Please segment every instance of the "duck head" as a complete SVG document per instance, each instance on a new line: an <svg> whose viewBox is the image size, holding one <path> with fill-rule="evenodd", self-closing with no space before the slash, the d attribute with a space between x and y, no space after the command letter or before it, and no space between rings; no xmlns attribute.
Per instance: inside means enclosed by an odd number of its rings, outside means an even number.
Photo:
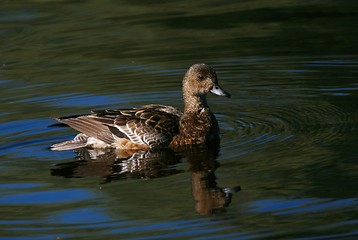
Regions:
<svg viewBox="0 0 358 240"><path fill-rule="evenodd" d="M206 97L207 93L211 93L215 94L219 96L224 96L230 98L231 94L223 90L218 83L217 75L213 68L206 64L201 63L199 64L195 64L190 67L187 71L184 77L183 82L183 92L184 96L201 97Z"/></svg>

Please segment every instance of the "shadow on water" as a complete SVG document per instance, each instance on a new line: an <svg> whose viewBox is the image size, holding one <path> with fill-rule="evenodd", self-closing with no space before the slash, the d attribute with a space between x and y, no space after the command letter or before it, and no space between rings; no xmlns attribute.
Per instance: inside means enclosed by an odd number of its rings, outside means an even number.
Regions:
<svg viewBox="0 0 358 240"><path fill-rule="evenodd" d="M209 148L205 146L199 147L192 147L179 152L175 152L170 149L150 150L143 150L134 152L109 149L101 150L83 148L75 151L78 160L65 163L56 164L55 168L51 169L51 175L69 178L79 178L91 176L99 176L101 179L100 183L105 184L114 181L124 179L150 179L164 177L180 173L182 170L175 169L175 165L181 162L183 158L186 158L189 164L191 173L192 193L196 203L195 210L202 215L207 215L223 213L230 203L234 193L241 190L241 186L229 187L219 187L217 184L217 178L215 172L220 165L217 161L219 150L218 148Z"/></svg>

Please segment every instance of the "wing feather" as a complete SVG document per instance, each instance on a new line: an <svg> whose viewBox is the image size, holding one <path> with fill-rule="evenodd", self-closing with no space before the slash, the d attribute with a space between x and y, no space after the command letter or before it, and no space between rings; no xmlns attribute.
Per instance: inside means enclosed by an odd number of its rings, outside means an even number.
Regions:
<svg viewBox="0 0 358 240"><path fill-rule="evenodd" d="M72 128L87 135L98 139L104 142L109 144L113 143L113 138L112 133L107 126L102 123L95 118L94 118L90 115L84 115L79 117L71 118L59 118L58 121L59 121L66 124Z"/></svg>
<svg viewBox="0 0 358 240"><path fill-rule="evenodd" d="M144 144L149 146L152 148L165 146L169 144L173 137L179 133L179 119L182 114L179 110L169 106L159 105L148 105L135 109L101 110L92 111L92 114L88 115L79 115L59 118L55 119L87 135L88 136L96 138L108 144L113 144L117 138L126 138L136 144Z"/></svg>
<svg viewBox="0 0 358 240"><path fill-rule="evenodd" d="M120 131L125 133L130 140L135 143L141 144L145 144L151 147L151 148L164 146L168 144L174 136L178 134L179 130L179 114L174 114L171 112L161 110L166 106L160 105L149 105L139 109L126 111L126 115L119 116L115 119L114 124Z"/></svg>

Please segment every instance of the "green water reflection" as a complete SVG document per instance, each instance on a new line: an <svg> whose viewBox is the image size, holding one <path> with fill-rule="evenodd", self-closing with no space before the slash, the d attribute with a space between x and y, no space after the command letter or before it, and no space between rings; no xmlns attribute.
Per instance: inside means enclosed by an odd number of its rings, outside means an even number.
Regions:
<svg viewBox="0 0 358 240"><path fill-rule="evenodd" d="M58 237L67 238L131 237L222 238L355 238L357 223L357 150L358 108L357 89L358 56L357 41L358 3L354 1L317 0L311 1L280 0L272 1L111 1L22 0L18 1L2 1L0 5L0 211L1 238L45 239ZM217 70L221 85L234 96L230 100L209 96L208 101L220 124L222 137L220 153L217 157L209 158L213 164L201 171L194 167L189 156L166 158L167 162L155 162L135 174L113 176L113 164L80 161L74 152L51 152L48 148L51 144L71 138L75 132L62 128L46 127L54 123L50 117L89 112L91 109L133 107L151 103L159 103L182 107L181 94L181 80L186 68L197 62L207 62ZM241 186L242 190L234 194L224 213L208 216L198 214L198 199L193 192L202 182L195 180L214 176L211 191L201 191L201 200L220 188ZM56 174L61 167L71 172ZM106 183L104 176L112 176Z"/></svg>

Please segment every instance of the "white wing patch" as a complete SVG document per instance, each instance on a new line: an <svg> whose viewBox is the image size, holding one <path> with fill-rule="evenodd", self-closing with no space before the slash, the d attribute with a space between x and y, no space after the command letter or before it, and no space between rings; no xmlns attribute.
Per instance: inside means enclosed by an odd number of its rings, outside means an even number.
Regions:
<svg viewBox="0 0 358 240"><path fill-rule="evenodd" d="M170 141L170 139L165 135L147 126L145 127L141 127L137 128L134 126L129 122L125 125L115 125L115 126L119 131L123 133L128 137L130 141L136 144L143 144L151 147L157 147L166 142ZM118 136L113 135L114 138L118 138Z"/></svg>
<svg viewBox="0 0 358 240"><path fill-rule="evenodd" d="M132 142L136 144L148 144L144 141L143 141L141 137L138 133L139 132L134 130L136 129L129 128L128 123L125 125L121 126L115 125L116 128L127 136L130 140Z"/></svg>

